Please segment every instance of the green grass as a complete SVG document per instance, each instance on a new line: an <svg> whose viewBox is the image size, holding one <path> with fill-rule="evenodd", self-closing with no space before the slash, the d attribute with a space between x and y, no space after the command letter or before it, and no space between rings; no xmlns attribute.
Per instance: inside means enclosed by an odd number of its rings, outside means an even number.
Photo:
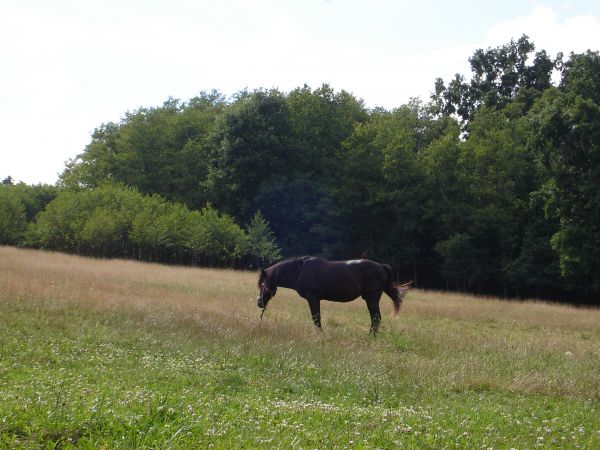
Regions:
<svg viewBox="0 0 600 450"><path fill-rule="evenodd" d="M375 340L368 335L368 316L364 304L324 305L324 333L317 333L310 325L308 308L291 293L278 293L262 323L249 299L254 290L254 274L169 268L114 261L98 261L0 248L0 448L519 448L600 448L600 329L597 312L540 304L517 304L415 291L406 296L404 312L395 320L384 314L383 330Z"/></svg>

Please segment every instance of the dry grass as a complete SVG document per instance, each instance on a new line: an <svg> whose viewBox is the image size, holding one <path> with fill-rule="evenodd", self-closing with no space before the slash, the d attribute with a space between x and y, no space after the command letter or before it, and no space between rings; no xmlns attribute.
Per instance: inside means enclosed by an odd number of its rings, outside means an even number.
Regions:
<svg viewBox="0 0 600 450"><path fill-rule="evenodd" d="M314 331L307 305L295 292L280 288L262 322L256 303L256 273L174 267L117 260L98 260L0 246L0 448L338 448L598 448L600 441L600 312L537 302L510 302L415 290L408 293L401 314L394 319L392 302L384 297L382 330L375 340L368 334L369 318L364 302L322 304L324 332Z"/></svg>
<svg viewBox="0 0 600 450"><path fill-rule="evenodd" d="M46 307L69 306L96 311L118 311L155 326L175 326L203 336L230 339L250 345L292 346L325 355L338 355L340 359L373 366L374 370L398 371L415 383L449 386L455 389L486 388L523 392L532 392L599 399L600 392L600 310L582 309L539 302L511 302L417 290L409 291L400 315L393 319L392 301L382 298L383 331L375 341L368 336L369 318L363 301L347 304L321 303L325 330L322 334L313 330L307 305L294 291L280 289L261 323L256 305L256 273L163 266L122 260L95 260L60 254L0 247L0 301L16 305L21 301L38 302ZM320 344L316 350L311 345L316 339Z"/></svg>
<svg viewBox="0 0 600 450"><path fill-rule="evenodd" d="M256 274L249 272L164 266L133 261L88 259L59 253L0 247L0 290L8 299L21 297L74 302L96 308L132 307L143 309L161 306L175 308L181 312L195 314L200 312L253 319L257 317L256 298ZM413 290L404 304L401 315L444 319L457 319L463 321L488 321L492 323L579 330L595 333L600 332L600 310L592 308L577 308L538 301L511 302L465 295ZM363 327L367 325L366 309L361 301L347 304L322 303L324 318L336 324L354 322L358 311ZM295 292L280 289L271 312L280 318L294 322L297 312L295 303L301 303L302 323L308 315L308 308ZM391 316L392 310L390 301L384 295L381 308Z"/></svg>
<svg viewBox="0 0 600 450"><path fill-rule="evenodd" d="M418 297L420 301L413 305L416 313L426 316L444 317L465 320L487 321L512 324L529 325L541 327L566 328L581 330L600 331L600 308L580 308L537 300L521 301L502 301L497 299L427 291L422 291Z"/></svg>

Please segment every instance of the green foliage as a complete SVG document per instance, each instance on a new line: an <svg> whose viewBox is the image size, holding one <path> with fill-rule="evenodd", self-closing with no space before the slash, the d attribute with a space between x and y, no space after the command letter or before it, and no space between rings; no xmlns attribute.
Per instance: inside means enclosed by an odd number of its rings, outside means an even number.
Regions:
<svg viewBox="0 0 600 450"><path fill-rule="evenodd" d="M368 121L369 117L362 101L357 99L346 91L335 92L330 86L324 85L314 90L305 85L290 92L287 98L291 124L291 128L294 150L301 157L288 166L288 176L295 172L311 178L327 179L331 177L336 177L340 166L344 164L344 160L339 160L342 144L352 133L355 126Z"/></svg>
<svg viewBox="0 0 600 450"><path fill-rule="evenodd" d="M192 212L188 219L188 226L189 238L187 244L193 255L201 262L207 262L211 265L232 265L234 261L239 261L246 249L246 237L242 229L234 222L233 218L225 214L219 214L210 204L200 211Z"/></svg>
<svg viewBox="0 0 600 450"><path fill-rule="evenodd" d="M252 266L257 267L266 267L282 258L281 251L277 245L275 240L275 236L269 227L269 223L265 220L260 211L258 210L246 228L247 244L245 252Z"/></svg>
<svg viewBox="0 0 600 450"><path fill-rule="evenodd" d="M62 184L67 187L96 187L108 181L116 182L135 187L141 192L147 194L159 194L169 200L183 202L194 208L201 207L206 200L198 189L200 183L206 178L208 171L209 142L215 127L215 120L224 108L224 99L217 91L203 93L185 103L170 99L158 108L143 108L126 114L120 123L105 123L93 132L92 140L83 153L68 163L61 177Z"/></svg>
<svg viewBox="0 0 600 450"><path fill-rule="evenodd" d="M253 261L258 258L271 261L278 258L280 254L266 223L258 216L254 219L247 235L235 222L231 216L218 213L210 204L199 211L191 211L184 205L166 201L158 195L146 196L135 190L114 184L104 184L95 189L63 190L29 226L25 242L30 246L104 257L134 257L145 260L178 263L227 266L239 265L243 260Z"/></svg>
<svg viewBox="0 0 600 450"><path fill-rule="evenodd" d="M555 68L560 66L562 61L562 54L557 55L556 59L551 59L544 50L532 54L536 48L525 34L516 41L512 40L508 44L492 49L478 49L469 60L473 77L468 84L463 75L457 74L453 80L446 87L442 79L438 78L435 84L435 93L431 96L437 112L447 115L456 114L462 118L463 123L467 123L481 106L486 106L490 108L502 108L517 98L528 99L528 103L540 93L551 86L551 77ZM533 60L531 64L527 64L529 60Z"/></svg>
<svg viewBox="0 0 600 450"><path fill-rule="evenodd" d="M253 201L261 184L285 173L287 167L293 166L299 159L292 150L290 143L290 118L285 96L278 91L258 91L252 94L242 93L236 101L231 104L217 124L213 157L207 179L203 185L218 208L225 210L242 219L250 218Z"/></svg>
<svg viewBox="0 0 600 450"><path fill-rule="evenodd" d="M340 227L335 227L339 222L337 217L338 211L334 203L333 194L322 184L304 177L293 178L283 177L262 186L256 198L256 203L270 224L285 255L310 254L323 254L329 257L329 252L335 244L340 242Z"/></svg>
<svg viewBox="0 0 600 450"><path fill-rule="evenodd" d="M436 246L436 250L443 259L442 272L448 282L454 284L453 287L465 292L473 288L476 283L480 281L484 273L479 264L483 259L481 253L473 243L472 239L469 235L456 233L446 240L440 241Z"/></svg>
<svg viewBox="0 0 600 450"><path fill-rule="evenodd" d="M0 186L0 244L4 245L9 244L18 244L26 226L26 221L25 208L22 202L14 193L14 188L7 183Z"/></svg>
<svg viewBox="0 0 600 450"><path fill-rule="evenodd" d="M158 251L164 246L168 246L166 231L161 225L161 218L169 214L167 203L158 195L140 197L140 210L133 219L131 226L130 239L136 244L138 248L137 252L140 259L158 259Z"/></svg>
<svg viewBox="0 0 600 450"><path fill-rule="evenodd" d="M513 296L544 296L594 301L600 291L599 189L600 57L598 52L572 53L564 63L560 52L554 59L524 36L503 46L476 50L470 59L471 77L459 74L447 84L438 78L430 104L413 100L390 111L380 108L368 110L360 99L326 85L313 89L305 85L286 94L275 89L244 91L227 100L217 92L203 93L187 102L169 99L161 106L128 112L119 123L102 124L82 154L68 163L61 177L61 186L73 191L50 203L56 192L46 187L13 186L10 176L4 180L22 206L9 208L16 232L7 241L96 255L111 255L169 262L218 265L262 265L281 256L315 254L344 260L365 255L394 265L398 278L416 279L419 286L434 288L448 287ZM114 194L122 203L100 196L106 182L134 188L127 194ZM23 238L20 208L24 208L26 222L36 221ZM266 235L255 214L260 210L273 235ZM561 71L561 82L554 87L552 76ZM82 193L91 188L101 188L97 193ZM245 232L238 224L249 224Z"/></svg>
<svg viewBox="0 0 600 450"><path fill-rule="evenodd" d="M571 93L585 99L590 100L596 104L600 104L600 52L587 50L585 53L579 54L571 53L569 59L564 65L560 86L565 91Z"/></svg>
<svg viewBox="0 0 600 450"><path fill-rule="evenodd" d="M44 249L70 250L74 247L75 237L75 229L77 226L77 220L80 213L72 193L63 193L47 205L46 209L37 216L35 223L30 224L27 233L26 244Z"/></svg>
<svg viewBox="0 0 600 450"><path fill-rule="evenodd" d="M569 84L565 84L566 91L548 90L535 106L532 116L534 131L531 141L532 147L539 153L547 178L540 190L546 195L546 212L548 217L558 219L559 226L551 241L553 248L559 256L561 273L573 286L593 292L600 292L600 265L598 258L600 251L600 200L598 179L600 181L600 106L590 98L585 98L572 91L580 89L572 78L573 74L569 74L564 83L574 82L576 86L573 90ZM597 60L597 54L589 57Z"/></svg>
<svg viewBox="0 0 600 450"><path fill-rule="evenodd" d="M514 103L500 110L484 107L475 114L470 126L471 133L468 140L461 145L461 167L460 172L464 189L462 193L470 200L462 209L464 216L462 224L457 231L470 236L470 241L477 250L477 258L472 262L477 266L479 275L476 279L480 287L495 285L506 290L505 265L510 263L518 250L522 238L520 231L526 223L529 196L536 186L535 168L532 155L525 148L526 131L520 119L522 104Z"/></svg>
<svg viewBox="0 0 600 450"><path fill-rule="evenodd" d="M337 189L342 201L344 216L352 225L346 234L349 238L349 257L359 257L365 250L369 257L390 262L407 276L415 277L416 265L428 265L432 247L425 210L429 195L427 167L424 163L428 148L444 135L454 122L450 119L436 120L420 102L414 101L391 112L377 111L373 113L369 122L357 125L352 136L345 141L343 149L344 165Z"/></svg>

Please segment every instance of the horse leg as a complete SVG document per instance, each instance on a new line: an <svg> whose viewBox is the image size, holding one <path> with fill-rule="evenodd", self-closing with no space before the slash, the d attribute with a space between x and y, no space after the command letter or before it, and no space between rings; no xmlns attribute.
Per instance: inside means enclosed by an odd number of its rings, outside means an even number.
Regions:
<svg viewBox="0 0 600 450"><path fill-rule="evenodd" d="M371 296L365 299L370 314L371 320L370 334L376 335L381 321L381 315L380 311L379 302L381 295L377 296Z"/></svg>
<svg viewBox="0 0 600 450"><path fill-rule="evenodd" d="M318 329L322 329L321 325L320 306L320 301L319 299L309 298L308 301L311 313L312 319L314 324Z"/></svg>

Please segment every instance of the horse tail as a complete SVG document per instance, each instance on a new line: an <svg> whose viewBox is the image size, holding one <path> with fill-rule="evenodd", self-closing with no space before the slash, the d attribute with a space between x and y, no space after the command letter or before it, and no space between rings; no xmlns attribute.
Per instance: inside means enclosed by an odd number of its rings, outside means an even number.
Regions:
<svg viewBox="0 0 600 450"><path fill-rule="evenodd" d="M386 285L384 289L385 293L393 300L394 306L395 314L399 313L403 298L406 293L412 286L412 281L402 284L397 284L393 282L393 275L392 268L386 264L382 264L387 274L387 280Z"/></svg>
<svg viewBox="0 0 600 450"><path fill-rule="evenodd" d="M402 299L399 291L396 287L393 282L393 275L392 268L386 264L381 264L385 270L387 275L387 279L386 284L384 290L387 295L393 300L394 306L395 314L398 314L400 310Z"/></svg>

